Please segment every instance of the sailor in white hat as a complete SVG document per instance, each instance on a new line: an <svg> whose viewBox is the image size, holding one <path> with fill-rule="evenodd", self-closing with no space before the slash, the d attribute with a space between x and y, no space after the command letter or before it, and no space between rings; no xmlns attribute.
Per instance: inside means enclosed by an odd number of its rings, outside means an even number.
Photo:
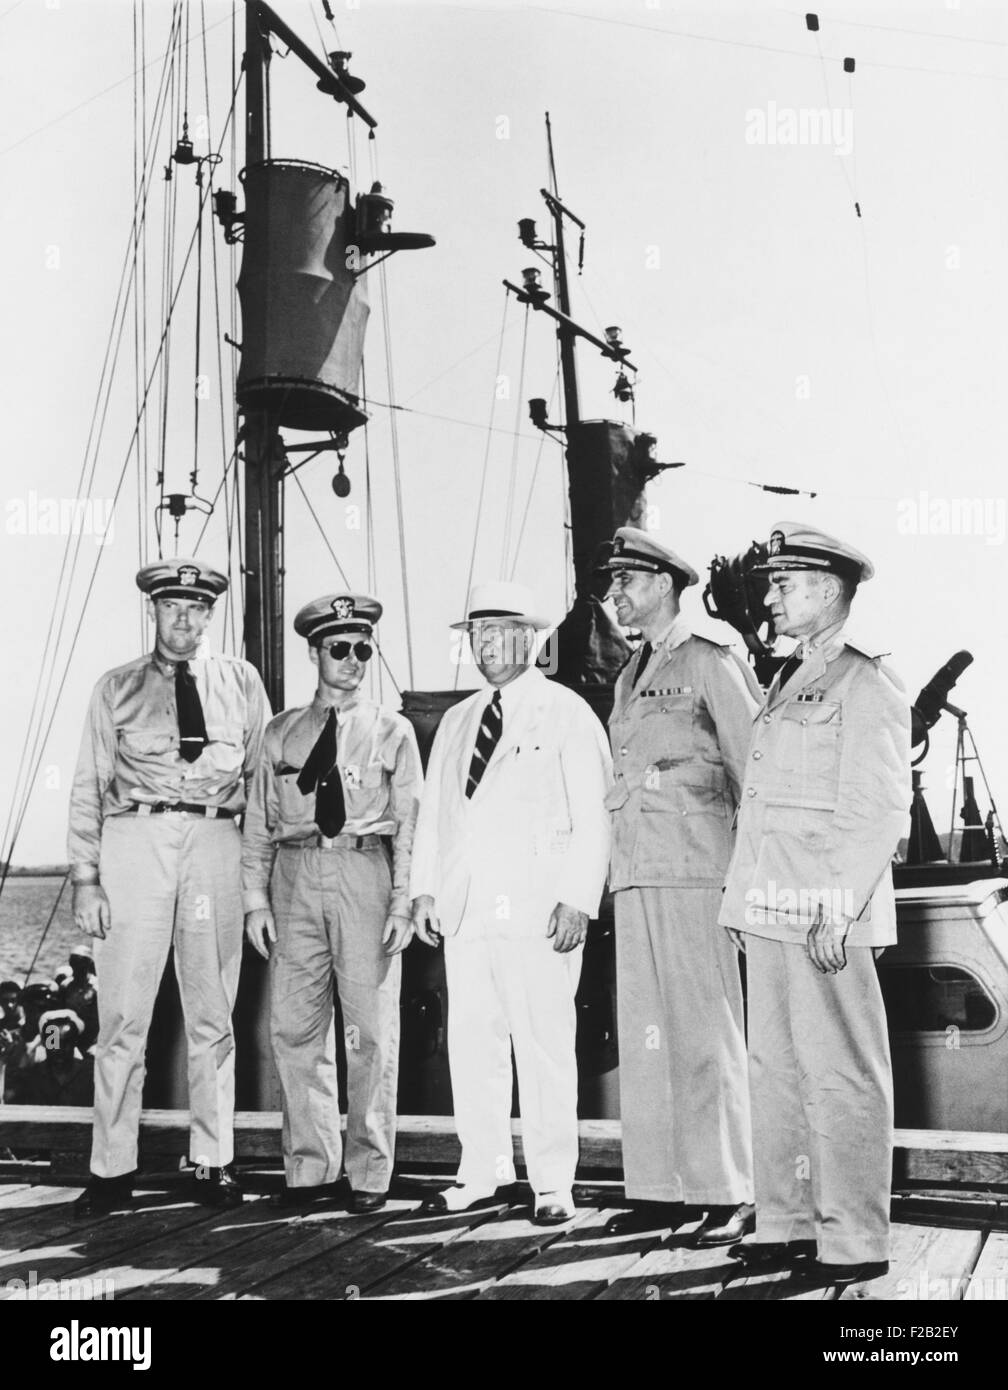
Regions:
<svg viewBox="0 0 1008 1390"><path fill-rule="evenodd" d="M148 563L135 577L156 630L154 651L104 674L93 692L71 794L68 849L76 926L97 941L100 1028L95 1057L95 1109L90 1182L75 1206L79 1216L99 1215L131 1198L148 1030L168 951L173 948L186 1025L190 1113L190 1158L195 1165L193 1196L212 1205L229 1205L242 1199L229 1168L233 1155L234 1049L232 1021L241 957L242 927L239 875L240 836L237 823L270 709L256 669L240 658L205 654L204 640L216 600L227 588L227 575L197 559L179 558Z"/></svg>
<svg viewBox="0 0 1008 1390"><path fill-rule="evenodd" d="M625 1194L636 1205L609 1222L612 1232L679 1224L686 1214L681 1204L706 1211L696 1243L713 1246L738 1241L752 1226L752 1157L742 989L736 949L717 927L721 891L731 849L731 825L740 792L751 725L761 694L749 667L728 649L694 633L680 607L680 595L699 580L695 568L651 533L625 526L617 531L607 563L619 624L640 631L644 640L618 678L610 724L615 780L610 799L613 841L610 882L615 904L621 1112Z"/></svg>
<svg viewBox="0 0 1008 1390"><path fill-rule="evenodd" d="M807 1285L843 1285L873 1277L887 1269L893 1124L892 1081L886 1019L872 951L897 940L891 860L907 824L911 799L909 707L903 686L875 653L850 641L844 629L856 587L874 573L870 561L854 547L806 523L781 522L772 529L764 570L769 580L767 601L778 633L798 639L798 647L774 678L753 728L740 804L736 842L719 919L746 948L757 1224L754 1238L729 1252L752 1269L793 1265L793 1278Z"/></svg>
<svg viewBox="0 0 1008 1390"><path fill-rule="evenodd" d="M410 885L416 934L429 946L444 941L449 1002L448 1043L455 1121L463 1150L456 1185L437 1195L436 1208L458 1212L488 1199L515 1179L511 1130L512 1047L517 1068L524 1151L537 1223L557 1224L573 1217L572 1187L578 1156L575 997L588 921L597 912L605 880L610 835L604 801L611 771L603 729L586 702L536 669L536 633L548 626L526 587L502 581L474 587L465 618L451 626L468 631L475 661L489 685L446 712L433 742L414 845Z"/></svg>
<svg viewBox="0 0 1008 1390"><path fill-rule="evenodd" d="M383 610L378 600L351 592L319 597L301 609L293 621L318 675L312 703L280 713L269 725L253 783L244 835L243 888L247 939L270 963L270 1024L274 1055L283 1091L285 1188L280 1204L300 1207L334 1195L344 1161L353 1211L374 1211L386 1203L394 1156L398 1066L401 953L412 937L408 898L410 853L422 780L419 752L411 723L362 695L359 689L375 651L373 629ZM341 1140L334 1024L333 975L345 1025L348 1103L345 1155Z"/></svg>

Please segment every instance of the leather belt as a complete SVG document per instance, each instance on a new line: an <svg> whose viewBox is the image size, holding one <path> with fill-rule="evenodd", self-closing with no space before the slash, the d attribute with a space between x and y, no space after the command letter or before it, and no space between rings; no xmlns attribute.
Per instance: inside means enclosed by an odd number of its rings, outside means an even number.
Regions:
<svg viewBox="0 0 1008 1390"><path fill-rule="evenodd" d="M354 835L342 833L334 837L326 837L319 832L297 841L279 842L278 849L302 850L310 848L333 849L353 849L360 850L381 847L382 837L375 834Z"/></svg>
<svg viewBox="0 0 1008 1390"><path fill-rule="evenodd" d="M240 812L222 807L182 802L172 803L163 802L151 803L133 801L130 810L140 815L187 813L211 819L218 818L232 819L238 816Z"/></svg>

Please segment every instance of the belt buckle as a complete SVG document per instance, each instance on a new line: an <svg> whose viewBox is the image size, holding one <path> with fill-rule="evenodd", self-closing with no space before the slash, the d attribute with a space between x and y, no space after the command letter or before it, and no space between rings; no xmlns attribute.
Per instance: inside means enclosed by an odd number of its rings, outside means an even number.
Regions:
<svg viewBox="0 0 1008 1390"><path fill-rule="evenodd" d="M332 849L336 847L340 837L338 836L332 837L328 837L319 832L317 836L317 847L324 849Z"/></svg>

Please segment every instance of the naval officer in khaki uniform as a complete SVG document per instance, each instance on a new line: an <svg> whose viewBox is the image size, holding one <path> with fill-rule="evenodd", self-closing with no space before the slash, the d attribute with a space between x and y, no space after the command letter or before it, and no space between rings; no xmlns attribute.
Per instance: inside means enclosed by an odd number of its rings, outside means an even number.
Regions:
<svg viewBox="0 0 1008 1390"><path fill-rule="evenodd" d="M716 923L730 850L732 823L760 689L747 665L726 648L694 634L680 609L680 594L699 579L693 567L649 534L626 526L617 531L608 565L619 623L640 630L645 640L618 677L610 724L615 782L607 803L612 812L611 886L615 899L621 1109L625 1192L638 1207L610 1220L615 1232L682 1219L668 1205L684 1203L707 1211L695 1239L703 1246L738 1241L752 1225L752 1160L742 990L737 951Z"/></svg>
<svg viewBox="0 0 1008 1390"><path fill-rule="evenodd" d="M136 576L156 628L155 651L103 675L92 696L71 794L68 844L75 924L98 939L99 1031L96 1054L92 1179L76 1203L76 1214L92 1217L128 1201L132 1193L148 1030L168 951L173 948L187 1036L191 1159L195 1164L193 1195L202 1202L226 1205L242 1200L228 1166L232 1161L235 1048L232 1019L241 962L240 839L238 823L270 710L261 681L252 665L235 657L203 654L203 636L228 578L197 560L175 559L147 564Z"/></svg>
<svg viewBox="0 0 1008 1390"><path fill-rule="evenodd" d="M769 541L767 600L778 632L799 639L799 646L772 682L754 726L741 800L737 836L719 920L745 943L748 979L749 1045L757 1214L756 1237L729 1252L752 1268L792 1264L792 1278L809 1285L849 1284L887 1270L894 1103L887 1026L872 950L896 942L896 919L890 862L908 822L911 797L909 707L901 682L875 655L847 638L844 629L854 591L874 573L870 561L852 547L805 524L779 523Z"/></svg>
<svg viewBox="0 0 1008 1390"><path fill-rule="evenodd" d="M246 934L257 951L270 960L270 1019L273 1048L283 1092L284 1205L300 1206L333 1195L343 1160L335 1053L333 978L335 972L345 1031L348 1101L345 1165L355 1212L375 1211L385 1205L394 1158L398 1068L401 955L412 936L407 893L412 842L422 781L421 764L412 725L359 694L382 605L365 595L327 595L302 608L293 622L319 675L312 704L283 712L269 724L251 792L242 859Z"/></svg>

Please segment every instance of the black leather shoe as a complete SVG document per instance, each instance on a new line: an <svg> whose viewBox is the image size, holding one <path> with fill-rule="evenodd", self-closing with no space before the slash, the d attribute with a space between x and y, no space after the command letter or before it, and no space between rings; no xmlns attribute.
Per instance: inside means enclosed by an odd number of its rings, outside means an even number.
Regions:
<svg viewBox="0 0 1008 1390"><path fill-rule="evenodd" d="M803 1263L792 1270L789 1282L804 1288L843 1286L867 1281L880 1277L889 1271L889 1261L866 1262L851 1264L830 1264L814 1259Z"/></svg>
<svg viewBox="0 0 1008 1390"><path fill-rule="evenodd" d="M345 1194L343 1186L339 1181L329 1183L298 1187L291 1187L285 1184L281 1192L272 1196L269 1200L271 1207L286 1209L305 1209L325 1202L341 1200Z"/></svg>
<svg viewBox="0 0 1008 1390"><path fill-rule="evenodd" d="M190 1191L194 1200L202 1204L215 1207L236 1207L243 1203L243 1191L228 1168L207 1168L205 1177L194 1175L190 1182Z"/></svg>
<svg viewBox="0 0 1008 1390"><path fill-rule="evenodd" d="M607 1221L605 1229L607 1235L621 1235L655 1231L668 1227L676 1227L686 1219L687 1209L684 1203L665 1203L649 1202L636 1205L627 1211L618 1213Z"/></svg>
<svg viewBox="0 0 1008 1390"><path fill-rule="evenodd" d="M91 1177L88 1183L73 1204L73 1215L75 1219L84 1219L105 1215L114 1210L132 1207L133 1185L134 1173L111 1178Z"/></svg>
<svg viewBox="0 0 1008 1390"><path fill-rule="evenodd" d="M359 1191L353 1191L350 1198L349 1209L354 1214L364 1214L379 1211L386 1205L388 1197L388 1191L378 1193Z"/></svg>
<svg viewBox="0 0 1008 1390"><path fill-rule="evenodd" d="M817 1246L814 1240L798 1240L787 1242L746 1242L732 1246L726 1254L741 1263L747 1271L756 1272L782 1269L815 1259Z"/></svg>
<svg viewBox="0 0 1008 1390"><path fill-rule="evenodd" d="M755 1207L751 1204L742 1204L736 1207L730 1205L710 1207L695 1236L695 1245L700 1248L705 1248L729 1245L741 1241L743 1237L755 1230Z"/></svg>

